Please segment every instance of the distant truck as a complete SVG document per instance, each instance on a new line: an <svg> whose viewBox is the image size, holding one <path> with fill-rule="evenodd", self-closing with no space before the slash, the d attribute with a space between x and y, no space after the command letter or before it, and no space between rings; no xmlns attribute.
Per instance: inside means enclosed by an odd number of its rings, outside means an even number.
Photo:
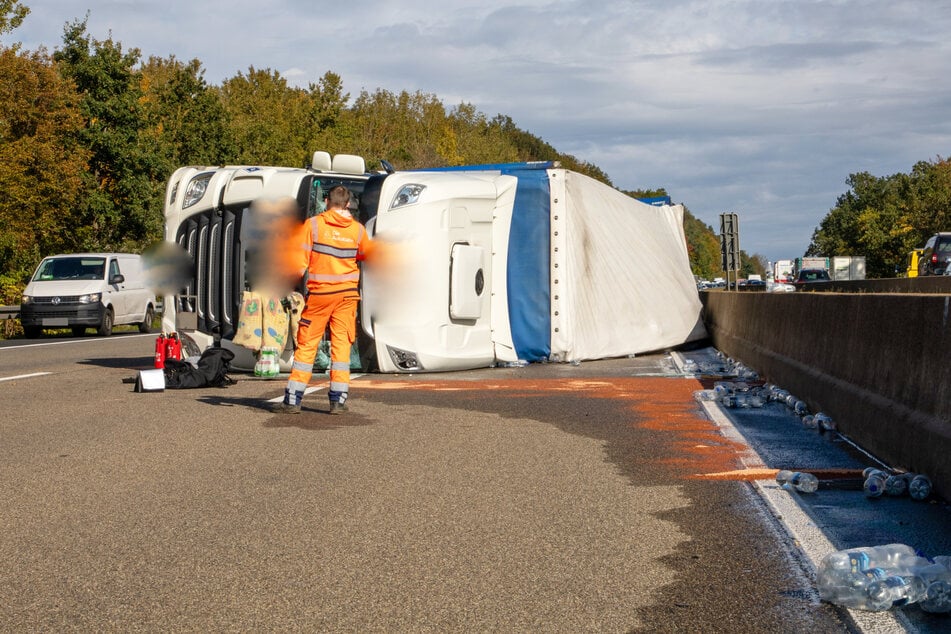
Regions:
<svg viewBox="0 0 951 634"><path fill-rule="evenodd" d="M830 258L824 257L801 257L795 259L795 273L797 276L799 272L806 269L823 269L829 271L830 269Z"/></svg>
<svg viewBox="0 0 951 634"><path fill-rule="evenodd" d="M792 259L777 260L773 266L773 277L775 282L782 282L791 281L795 276L795 263Z"/></svg>
<svg viewBox="0 0 951 634"><path fill-rule="evenodd" d="M833 281L853 280L862 280L866 279L866 258L863 256L833 256L830 274Z"/></svg>

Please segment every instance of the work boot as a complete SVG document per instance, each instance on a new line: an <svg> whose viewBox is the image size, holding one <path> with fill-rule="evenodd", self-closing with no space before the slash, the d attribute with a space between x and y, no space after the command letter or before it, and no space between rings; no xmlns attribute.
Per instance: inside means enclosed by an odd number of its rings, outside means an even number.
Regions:
<svg viewBox="0 0 951 634"><path fill-rule="evenodd" d="M272 412L280 414L301 414L301 405L292 405L288 403L283 402L276 405L272 408Z"/></svg>
<svg viewBox="0 0 951 634"><path fill-rule="evenodd" d="M333 415L340 414L344 413L349 411L349 410L345 402L339 401L331 401L329 413Z"/></svg>

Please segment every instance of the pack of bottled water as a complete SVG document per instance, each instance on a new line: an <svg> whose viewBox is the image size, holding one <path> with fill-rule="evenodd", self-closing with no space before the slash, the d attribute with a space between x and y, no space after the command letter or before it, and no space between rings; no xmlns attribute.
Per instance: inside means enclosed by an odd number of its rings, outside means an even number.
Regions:
<svg viewBox="0 0 951 634"><path fill-rule="evenodd" d="M932 484L929 478L924 474L906 473L891 474L881 469L870 467L863 471L864 484L863 489L867 497L876 498L884 495L893 496L902 496L907 494L916 501L923 501L931 495L932 489Z"/></svg>
<svg viewBox="0 0 951 634"><path fill-rule="evenodd" d="M275 377L279 375L280 371L278 353L278 349L274 347L265 347L260 350L254 369L254 375L260 377Z"/></svg>
<svg viewBox="0 0 951 634"><path fill-rule="evenodd" d="M902 544L889 544L884 546L864 547L833 552L824 557L817 572L817 584L821 600L846 607L870 611L883 611L917 603L924 611L936 613L951 613L951 557L941 556L930 559L920 556L912 547Z"/></svg>

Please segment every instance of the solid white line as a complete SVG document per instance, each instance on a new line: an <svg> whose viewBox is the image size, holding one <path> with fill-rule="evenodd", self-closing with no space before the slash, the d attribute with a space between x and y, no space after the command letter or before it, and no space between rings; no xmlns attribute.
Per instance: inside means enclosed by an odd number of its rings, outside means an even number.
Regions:
<svg viewBox="0 0 951 634"><path fill-rule="evenodd" d="M12 346L0 348L0 352L36 347L71 344L84 343L101 342L105 340L122 340L130 338L145 337L155 337L158 335L151 333L142 334L124 335L115 339L106 337L88 338L79 338L67 340L53 341L31 344L27 344L19 346Z"/></svg>
<svg viewBox="0 0 951 634"><path fill-rule="evenodd" d="M28 374L0 378L0 382L34 377L48 375L52 372L37 372Z"/></svg>

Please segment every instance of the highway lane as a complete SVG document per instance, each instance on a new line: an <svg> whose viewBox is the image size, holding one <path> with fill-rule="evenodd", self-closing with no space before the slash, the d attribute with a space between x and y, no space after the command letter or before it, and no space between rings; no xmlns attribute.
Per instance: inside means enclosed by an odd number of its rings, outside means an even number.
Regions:
<svg viewBox="0 0 951 634"><path fill-rule="evenodd" d="M528 631L762 632L849 631L840 611L818 601L791 544L747 481L704 476L734 469L745 447L721 434L692 397L700 382L679 376L669 356L409 377L372 375L354 379L352 414L328 417L320 390L308 397L300 416L275 416L265 402L280 395L284 383L244 377L229 387L139 394L121 381L150 366L154 337L129 335L0 348L0 380L0 394L4 413L0 434L0 629L192 630L419 631L475 630Z"/></svg>

